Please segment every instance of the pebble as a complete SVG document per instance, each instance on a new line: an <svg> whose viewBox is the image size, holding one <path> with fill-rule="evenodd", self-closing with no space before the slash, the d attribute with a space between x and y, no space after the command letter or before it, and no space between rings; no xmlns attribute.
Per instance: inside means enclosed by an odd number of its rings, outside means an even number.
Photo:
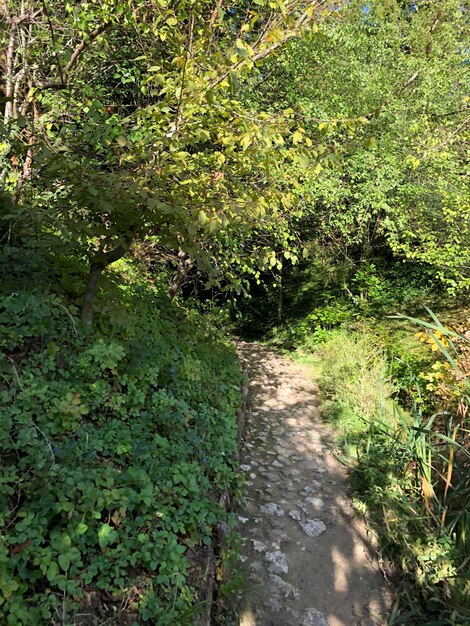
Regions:
<svg viewBox="0 0 470 626"><path fill-rule="evenodd" d="M258 552L264 552L267 550L267 546L258 540L252 539L252 542L254 550Z"/></svg>
<svg viewBox="0 0 470 626"><path fill-rule="evenodd" d="M279 529L274 529L269 532L269 538L273 545L280 545L282 541L283 542L287 542L286 543L291 541L291 539L288 534L283 531Z"/></svg>

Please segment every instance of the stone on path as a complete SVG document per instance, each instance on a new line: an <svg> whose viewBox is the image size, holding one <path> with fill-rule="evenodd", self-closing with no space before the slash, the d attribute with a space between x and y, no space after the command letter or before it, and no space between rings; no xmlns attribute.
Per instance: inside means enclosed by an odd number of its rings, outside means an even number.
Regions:
<svg viewBox="0 0 470 626"><path fill-rule="evenodd" d="M288 574L288 565L286 557L284 553L280 551L276 551L274 552L266 552L265 557L270 564L268 567L269 571L275 574Z"/></svg>
<svg viewBox="0 0 470 626"><path fill-rule="evenodd" d="M258 540L252 539L251 542L252 540L253 547L256 552L263 552L267 551L267 546Z"/></svg>
<svg viewBox="0 0 470 626"><path fill-rule="evenodd" d="M273 545L277 547L278 545L279 547L282 542L288 543L292 540L291 539L284 531L278 529L274 529L269 532L269 538Z"/></svg>
<svg viewBox="0 0 470 626"><path fill-rule="evenodd" d="M309 496L305 500L305 502L309 504L315 509L316 509L320 510L324 508L324 502L321 498Z"/></svg>
<svg viewBox="0 0 470 626"><path fill-rule="evenodd" d="M308 608L303 615L302 626L328 626L328 623L324 616L321 612L314 608Z"/></svg>
<svg viewBox="0 0 470 626"><path fill-rule="evenodd" d="M301 515L299 511L294 509L289 511L289 516L293 519L297 521L300 521L301 519Z"/></svg>
<svg viewBox="0 0 470 626"><path fill-rule="evenodd" d="M284 511L278 504L270 502L271 503L264 504L260 506L261 511L269 515L280 517L284 515Z"/></svg>
<svg viewBox="0 0 470 626"><path fill-rule="evenodd" d="M316 537L325 531L326 527L324 523L320 520L308 520L305 522L300 522L300 525L305 533L310 537Z"/></svg>
<svg viewBox="0 0 470 626"><path fill-rule="evenodd" d="M289 583L285 581L279 576L275 574L270 574L270 579L275 586L279 589L286 599L290 597L297 599L299 596L299 592L294 586Z"/></svg>

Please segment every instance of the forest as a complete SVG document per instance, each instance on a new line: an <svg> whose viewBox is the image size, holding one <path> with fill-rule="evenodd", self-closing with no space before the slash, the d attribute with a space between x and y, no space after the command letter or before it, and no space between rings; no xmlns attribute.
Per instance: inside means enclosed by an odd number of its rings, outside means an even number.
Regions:
<svg viewBox="0 0 470 626"><path fill-rule="evenodd" d="M0 0L0 623L7 625L203 625L205 556L215 560L213 625L239 624L232 599L242 585L237 569L237 504L244 499L238 452L245 377L236 353L237 339L257 342L312 368L322 395L322 416L336 432L339 457L348 469L353 507L374 533L395 590L389 625L463 626L470 623L470 211L469 170L470 85L469 8L464 0Z"/></svg>

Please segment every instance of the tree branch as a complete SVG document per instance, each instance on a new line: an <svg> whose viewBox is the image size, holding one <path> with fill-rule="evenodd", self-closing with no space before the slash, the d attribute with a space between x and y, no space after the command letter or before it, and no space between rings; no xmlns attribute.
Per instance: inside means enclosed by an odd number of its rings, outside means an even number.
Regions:
<svg viewBox="0 0 470 626"><path fill-rule="evenodd" d="M107 22L95 28L89 35L88 38L81 41L74 50L69 60L61 73L61 81L51 80L38 82L35 86L44 89L65 89L68 85L68 75L70 71L74 66L82 54L91 44L95 39L107 29L110 24L111 23Z"/></svg>
<svg viewBox="0 0 470 626"><path fill-rule="evenodd" d="M231 72L239 68L248 61L255 62L268 56L291 39L298 36L303 26L314 18L317 10L326 4L327 0L312 0L307 8L297 20L293 28L288 31L280 40L275 42L269 47L259 51L249 58L242 58L231 66L224 74L216 79L213 83L209 85L205 91L208 91L215 88L227 78ZM270 24L270 28L264 31L256 43L255 47L260 45L274 25ZM313 11L309 11L310 7L313 7Z"/></svg>

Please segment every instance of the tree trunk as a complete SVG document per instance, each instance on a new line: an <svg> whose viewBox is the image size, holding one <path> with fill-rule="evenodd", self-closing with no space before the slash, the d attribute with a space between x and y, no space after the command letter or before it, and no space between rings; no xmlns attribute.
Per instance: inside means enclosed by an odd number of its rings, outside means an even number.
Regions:
<svg viewBox="0 0 470 626"><path fill-rule="evenodd" d="M194 266L194 261L181 250L178 253L178 260L177 271L170 284L168 291L168 296L170 299L172 301L178 292L184 280L189 272Z"/></svg>
<svg viewBox="0 0 470 626"><path fill-rule="evenodd" d="M91 262L89 274L81 311L81 319L86 327L91 328L93 321L93 308L97 298L99 282L104 268L102 264Z"/></svg>
<svg viewBox="0 0 470 626"><path fill-rule="evenodd" d="M283 289L282 272L282 268L281 268L279 277L278 286L278 311L277 309L278 317L278 323L282 322L283 316Z"/></svg>
<svg viewBox="0 0 470 626"><path fill-rule="evenodd" d="M100 278L103 272L107 267L121 258L127 253L129 246L120 245L115 248L107 252L100 250L92 260L90 264L90 268L81 311L81 317L82 321L87 328L91 328L93 323L94 308L97 298Z"/></svg>

